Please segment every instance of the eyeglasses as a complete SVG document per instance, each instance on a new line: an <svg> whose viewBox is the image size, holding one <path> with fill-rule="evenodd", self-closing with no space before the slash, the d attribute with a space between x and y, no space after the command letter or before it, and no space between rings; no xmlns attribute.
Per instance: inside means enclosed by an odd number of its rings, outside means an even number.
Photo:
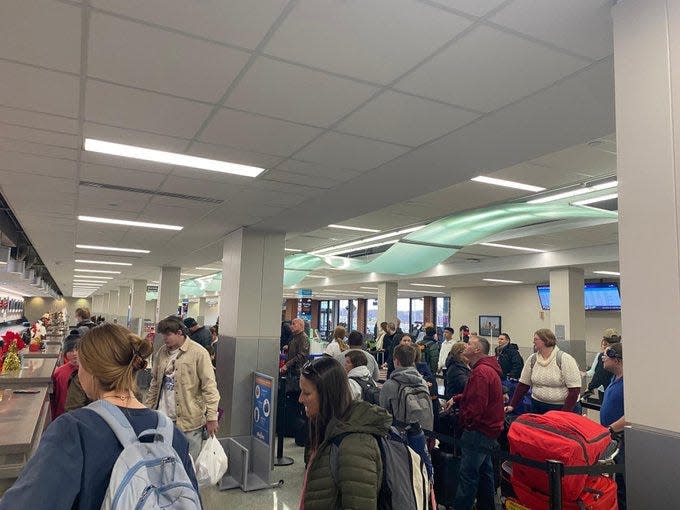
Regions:
<svg viewBox="0 0 680 510"><path fill-rule="evenodd" d="M612 359L622 359L622 357L617 351L610 347L605 350L604 354L608 357Z"/></svg>

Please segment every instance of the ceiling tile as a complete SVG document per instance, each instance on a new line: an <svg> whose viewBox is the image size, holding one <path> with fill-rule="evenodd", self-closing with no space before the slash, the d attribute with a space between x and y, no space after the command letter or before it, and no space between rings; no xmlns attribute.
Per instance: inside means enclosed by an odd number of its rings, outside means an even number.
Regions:
<svg viewBox="0 0 680 510"><path fill-rule="evenodd" d="M13 125L0 122L0 137L15 140L51 145L59 147L76 148L80 148L80 138L75 135L63 133L57 133L45 130Z"/></svg>
<svg viewBox="0 0 680 510"><path fill-rule="evenodd" d="M268 180L293 184L297 184L305 186L326 189L330 189L340 182L324 176L307 175L280 170L276 169L277 170L272 170L266 174L266 179Z"/></svg>
<svg viewBox="0 0 680 510"><path fill-rule="evenodd" d="M153 172L146 172L110 166L87 163L82 163L81 168L80 179L84 181L90 181L99 183L130 187L151 190L157 189L166 177L161 174Z"/></svg>
<svg viewBox="0 0 680 510"><path fill-rule="evenodd" d="M267 32L286 4L286 0L259 0L255 3L250 0L203 0L187 5L186 0L146 0L142 2L135 0L117 0L113 2L106 0L93 0L91 4L102 9L149 22L166 26L196 35L201 37L254 49Z"/></svg>
<svg viewBox="0 0 680 510"><path fill-rule="evenodd" d="M545 155L530 162L533 164L542 166L562 172L581 172L581 173L594 176L608 174L615 174L617 167L617 158L616 154L600 150L595 147L590 147L587 143Z"/></svg>
<svg viewBox="0 0 680 510"><path fill-rule="evenodd" d="M60 159L65 159L73 161L77 160L79 150L36 143L4 139L0 139L0 150L11 152L16 152L40 155Z"/></svg>
<svg viewBox="0 0 680 510"><path fill-rule="evenodd" d="M343 134L331 132L325 134L296 155L301 159L334 166L346 166L362 172L378 166L406 152L408 149L404 147Z"/></svg>
<svg viewBox="0 0 680 510"><path fill-rule="evenodd" d="M110 209L114 214L116 211L138 213L144 210L149 197L146 195L136 193L80 186L78 204L79 214L98 216L87 212L92 207L97 207ZM112 215L107 216L121 219L130 219Z"/></svg>
<svg viewBox="0 0 680 510"><path fill-rule="evenodd" d="M613 53L613 40L611 10L612 0L571 0L567 2L560 0L516 0L489 18L497 23L528 35L549 42L578 54L588 56L594 59L600 59Z"/></svg>
<svg viewBox="0 0 680 510"><path fill-rule="evenodd" d="M0 168L10 171L19 172L24 172L63 178L68 179L74 179L76 175L77 166L75 161L15 152L0 152Z"/></svg>
<svg viewBox="0 0 680 510"><path fill-rule="evenodd" d="M504 0L435 0L436 3L476 16L483 16L506 1Z"/></svg>
<svg viewBox="0 0 680 510"><path fill-rule="evenodd" d="M555 51L512 35L480 25L455 44L399 82L396 88L473 109L484 111L491 111L532 93L585 66L587 62Z"/></svg>
<svg viewBox="0 0 680 510"><path fill-rule="evenodd" d="M470 21L424 4L405 0L375 0L371 2L340 2L332 0L305 0L297 3L294 9L275 33L265 48L266 53L326 70L379 83L388 83L409 69L468 26Z"/></svg>
<svg viewBox="0 0 680 510"><path fill-rule="evenodd" d="M3 0L0 18L0 56L10 59L70 72L78 73L80 69L80 58L81 8L48 0Z"/></svg>
<svg viewBox="0 0 680 510"><path fill-rule="evenodd" d="M463 125L476 118L477 114L439 103L391 91L386 91L341 123L337 129L341 131L411 146L417 146Z"/></svg>
<svg viewBox="0 0 680 510"><path fill-rule="evenodd" d="M0 61L0 102L3 106L16 107L41 112L74 117L78 116L78 99L79 81L78 77L62 73L38 69L13 63Z"/></svg>
<svg viewBox="0 0 680 510"><path fill-rule="evenodd" d="M294 159L287 159L278 165L277 169L311 176L326 177L339 182L344 182L360 174L358 171L344 168L338 168L330 166L321 165L317 163L302 161Z"/></svg>
<svg viewBox="0 0 680 510"><path fill-rule="evenodd" d="M92 16L88 60L88 75L123 84L209 102L217 102L249 58L248 53L204 41L95 12Z"/></svg>
<svg viewBox="0 0 680 510"><path fill-rule="evenodd" d="M218 144L233 146L245 150L275 155L282 155L287 156L309 141L322 131L318 129L242 112L222 108L212 119L200 137L202 141Z"/></svg>
<svg viewBox="0 0 680 510"><path fill-rule="evenodd" d="M77 119L28 111L0 106L0 119L6 123L15 125L56 131L73 134L78 134L79 127Z"/></svg>
<svg viewBox="0 0 680 510"><path fill-rule="evenodd" d="M212 108L207 105L164 95L89 80L86 89L86 99L85 116L86 120L117 126L173 136L188 138L193 137Z"/></svg>
<svg viewBox="0 0 680 510"><path fill-rule="evenodd" d="M174 203L164 199L168 205L162 205L157 202L153 206L149 205L148 210L153 212L155 216L163 218L163 221L169 224L182 225L186 225L197 220L205 215L210 209L206 203L203 207L181 207L173 205Z"/></svg>
<svg viewBox="0 0 680 510"><path fill-rule="evenodd" d="M231 94L226 104L231 107L298 122L326 127L351 111L370 97L377 88L350 80L335 77L328 74L262 57L259 57Z"/></svg>

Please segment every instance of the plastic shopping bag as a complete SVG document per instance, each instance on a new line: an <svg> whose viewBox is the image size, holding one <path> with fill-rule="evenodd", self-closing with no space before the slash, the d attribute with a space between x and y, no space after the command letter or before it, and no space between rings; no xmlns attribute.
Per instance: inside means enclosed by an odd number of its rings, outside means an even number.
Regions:
<svg viewBox="0 0 680 510"><path fill-rule="evenodd" d="M216 485L226 472L228 467L228 458L222 446L214 435L211 435L205 442L195 464L196 477L199 486Z"/></svg>

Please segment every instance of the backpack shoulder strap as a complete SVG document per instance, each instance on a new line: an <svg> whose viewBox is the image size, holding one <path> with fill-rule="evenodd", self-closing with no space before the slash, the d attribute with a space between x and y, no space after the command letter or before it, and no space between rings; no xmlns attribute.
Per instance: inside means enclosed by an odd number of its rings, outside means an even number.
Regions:
<svg viewBox="0 0 680 510"><path fill-rule="evenodd" d="M99 400L90 404L86 407L99 415L104 420L114 433L118 440L124 448L129 445L138 442L140 437L148 435L160 435L164 443L172 445L174 431L172 422L163 414L156 411L158 418L158 423L156 429L148 429L137 435L129 421L118 407L104 400Z"/></svg>
<svg viewBox="0 0 680 510"><path fill-rule="evenodd" d="M536 363L537 359L537 355L538 354L534 353L530 356L529 360L530 364L530 368L533 369Z"/></svg>
<svg viewBox="0 0 680 510"><path fill-rule="evenodd" d="M352 433L346 432L336 436L331 439L330 450L330 465L331 477L336 487L339 483L339 449L340 445L346 436Z"/></svg>
<svg viewBox="0 0 680 510"><path fill-rule="evenodd" d="M562 359L563 351L559 350L558 351L556 355L556 362L558 369L560 369L561 371L562 365Z"/></svg>

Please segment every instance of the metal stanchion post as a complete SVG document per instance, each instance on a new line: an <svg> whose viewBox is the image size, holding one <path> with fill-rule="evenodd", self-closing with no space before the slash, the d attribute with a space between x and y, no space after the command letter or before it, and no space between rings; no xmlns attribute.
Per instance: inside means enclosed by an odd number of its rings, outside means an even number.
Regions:
<svg viewBox="0 0 680 510"><path fill-rule="evenodd" d="M564 466L562 462L552 460L548 460L547 463L550 488L550 510L561 510L562 506L562 479L564 475Z"/></svg>
<svg viewBox="0 0 680 510"><path fill-rule="evenodd" d="M286 376L279 376L278 404L277 423L277 445L276 456L274 462L274 466L286 466L294 464L294 459L283 455L283 450L287 413L287 399L285 390L286 382Z"/></svg>

